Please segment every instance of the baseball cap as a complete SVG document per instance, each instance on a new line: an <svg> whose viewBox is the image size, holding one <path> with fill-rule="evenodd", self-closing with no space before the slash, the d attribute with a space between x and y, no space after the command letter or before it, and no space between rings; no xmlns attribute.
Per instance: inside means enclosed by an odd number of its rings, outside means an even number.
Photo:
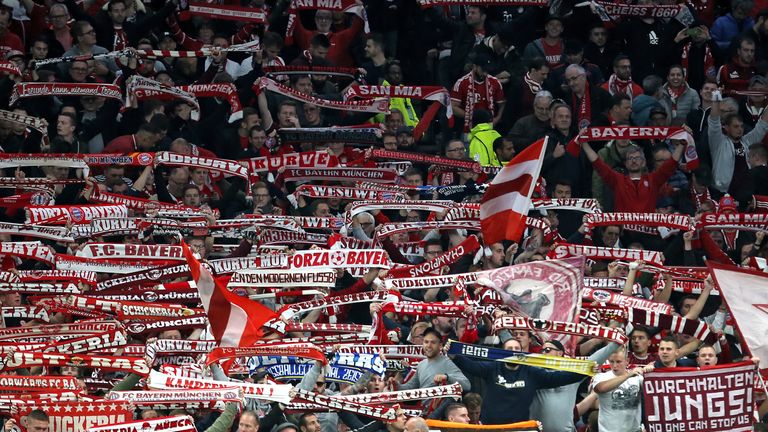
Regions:
<svg viewBox="0 0 768 432"><path fill-rule="evenodd" d="M477 53L479 54L475 55L473 61L473 65L477 65L485 68L491 64L491 59L487 54L483 53Z"/></svg>
<svg viewBox="0 0 768 432"><path fill-rule="evenodd" d="M413 129L411 127L405 126L400 126L396 131L396 135L404 134L408 134L408 135L412 134Z"/></svg>
<svg viewBox="0 0 768 432"><path fill-rule="evenodd" d="M556 20L561 22L562 25L563 21L562 17L555 15L548 15L544 23L545 25L551 21Z"/></svg>
<svg viewBox="0 0 768 432"><path fill-rule="evenodd" d="M551 339L545 342L553 345L560 351L565 351L564 347L561 342L555 339Z"/></svg>

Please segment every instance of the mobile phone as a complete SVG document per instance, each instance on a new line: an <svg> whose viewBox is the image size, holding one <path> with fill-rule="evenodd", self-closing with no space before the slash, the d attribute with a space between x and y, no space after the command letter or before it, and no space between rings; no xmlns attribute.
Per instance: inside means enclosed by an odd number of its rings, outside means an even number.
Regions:
<svg viewBox="0 0 768 432"><path fill-rule="evenodd" d="M696 37L700 35L701 34L701 30L698 28L689 28L687 31L687 35L691 37Z"/></svg>

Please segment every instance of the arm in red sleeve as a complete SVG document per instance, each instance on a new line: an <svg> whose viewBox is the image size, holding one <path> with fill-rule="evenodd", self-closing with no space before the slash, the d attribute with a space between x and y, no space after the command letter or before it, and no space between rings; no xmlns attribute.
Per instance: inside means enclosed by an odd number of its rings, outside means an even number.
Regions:
<svg viewBox="0 0 768 432"><path fill-rule="evenodd" d="M617 184L623 183L623 175L615 171L606 164L603 160L598 158L592 163L595 170L598 174L603 180L606 186L612 189L610 190L615 190Z"/></svg>
<svg viewBox="0 0 768 432"><path fill-rule="evenodd" d="M411 265L410 261L404 256L396 245L392 241L388 239L384 239L381 243L382 247L388 254L391 260L396 263L406 264Z"/></svg>
<svg viewBox="0 0 768 432"><path fill-rule="evenodd" d="M253 247L253 244L249 240L244 239L240 243L237 248L233 250L230 254L225 257L227 258L232 258L245 257L249 254Z"/></svg>
<svg viewBox="0 0 768 432"><path fill-rule="evenodd" d="M238 32L238 33L232 36L230 42L232 45L236 45L248 42L251 40L251 32L255 25L254 23L248 23L242 27Z"/></svg>
<svg viewBox="0 0 768 432"><path fill-rule="evenodd" d="M662 164L658 169L649 174L652 184L656 186L656 190L657 189L663 186L670 177L674 174L678 167L678 162L672 159L669 159Z"/></svg>
<svg viewBox="0 0 768 432"><path fill-rule="evenodd" d="M730 345L726 339L723 336L718 342L721 348L721 352L718 361L719 364L723 364L732 363L733 359L731 350Z"/></svg>
<svg viewBox="0 0 768 432"><path fill-rule="evenodd" d="M349 287L338 291L333 292L333 296L340 296L345 295L354 294L366 291L370 284L365 282L364 278L358 278L356 282Z"/></svg>
<svg viewBox="0 0 768 432"><path fill-rule="evenodd" d="M364 23L363 19L356 15L353 15L351 19L352 19L350 26L346 29L335 33L337 40L342 41L343 48L346 48L352 42L359 32L363 29Z"/></svg>
<svg viewBox="0 0 768 432"><path fill-rule="evenodd" d="M171 34L173 38L177 43L182 48L186 50L197 50L201 49L205 45L200 41L195 39L187 35L180 27L175 17L170 17L166 20L171 30Z"/></svg>
<svg viewBox="0 0 768 432"><path fill-rule="evenodd" d="M721 250L713 240L710 235L706 230L699 230L699 238L703 249L707 257L711 260L718 263L734 265L735 264L726 253Z"/></svg>
<svg viewBox="0 0 768 432"><path fill-rule="evenodd" d="M297 13L294 18L295 18L295 23L293 35L293 39L298 47L302 49L308 49L312 38L315 33L304 28L299 15Z"/></svg>
<svg viewBox="0 0 768 432"><path fill-rule="evenodd" d="M30 33L34 35L38 35L44 31L47 24L46 19L47 15L47 11L46 7L38 3L34 3L33 9L29 15L31 20L30 27Z"/></svg>
<svg viewBox="0 0 768 432"><path fill-rule="evenodd" d="M378 224L390 223L392 221L382 212L378 212L378 213L374 215L375 222Z"/></svg>

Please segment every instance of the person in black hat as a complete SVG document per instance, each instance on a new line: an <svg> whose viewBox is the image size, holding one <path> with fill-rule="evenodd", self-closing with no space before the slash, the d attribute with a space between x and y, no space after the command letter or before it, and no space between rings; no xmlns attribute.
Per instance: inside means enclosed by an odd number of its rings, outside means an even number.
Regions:
<svg viewBox="0 0 768 432"><path fill-rule="evenodd" d="M490 61L487 66L486 71L500 80L501 84L505 86L515 81L519 81L526 71L520 54L514 44L514 33L512 29L507 28L494 35L485 37L480 43L475 46L467 61L472 61L473 58L479 56L487 56Z"/></svg>
<svg viewBox="0 0 768 432"><path fill-rule="evenodd" d="M561 65L551 70L547 80L544 85L545 88L557 88L565 85L564 78L565 70L568 65L574 64L579 65L585 69L589 83L594 86L600 86L605 80L603 74L598 66L587 61L584 56L584 44L578 40L570 39L565 41L563 55L561 61Z"/></svg>
<svg viewBox="0 0 768 432"><path fill-rule="evenodd" d="M529 43L525 48L523 56L526 63L531 61L534 57L542 57L546 59L551 69L561 64L562 56L564 49L564 45L562 35L564 28L562 18L552 15L546 18L544 26L545 30L545 36Z"/></svg>
<svg viewBox="0 0 768 432"><path fill-rule="evenodd" d="M493 125L497 124L501 118L506 100L500 81L495 77L488 74L487 69L491 63L490 58L486 55L479 54L473 60L472 70L466 75L457 80L451 91L451 101L454 115L464 119L464 132L468 133L472 124L472 112L482 109L491 113L493 120Z"/></svg>

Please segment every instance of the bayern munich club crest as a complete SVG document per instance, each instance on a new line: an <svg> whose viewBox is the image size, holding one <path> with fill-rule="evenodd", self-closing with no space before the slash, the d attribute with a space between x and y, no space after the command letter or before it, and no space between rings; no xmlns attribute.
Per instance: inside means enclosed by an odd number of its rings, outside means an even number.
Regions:
<svg viewBox="0 0 768 432"><path fill-rule="evenodd" d="M152 155L148 153L140 153L137 157L137 159L138 163L142 166L146 166L150 165L153 161L153 159L154 159Z"/></svg>
<svg viewBox="0 0 768 432"><path fill-rule="evenodd" d="M83 210L78 207L72 207L70 210L71 217L74 222L80 222L84 221L85 216Z"/></svg>
<svg viewBox="0 0 768 432"><path fill-rule="evenodd" d="M611 297L611 293L607 291L603 290L597 290L593 291L593 297L596 301L601 302L607 302Z"/></svg>

